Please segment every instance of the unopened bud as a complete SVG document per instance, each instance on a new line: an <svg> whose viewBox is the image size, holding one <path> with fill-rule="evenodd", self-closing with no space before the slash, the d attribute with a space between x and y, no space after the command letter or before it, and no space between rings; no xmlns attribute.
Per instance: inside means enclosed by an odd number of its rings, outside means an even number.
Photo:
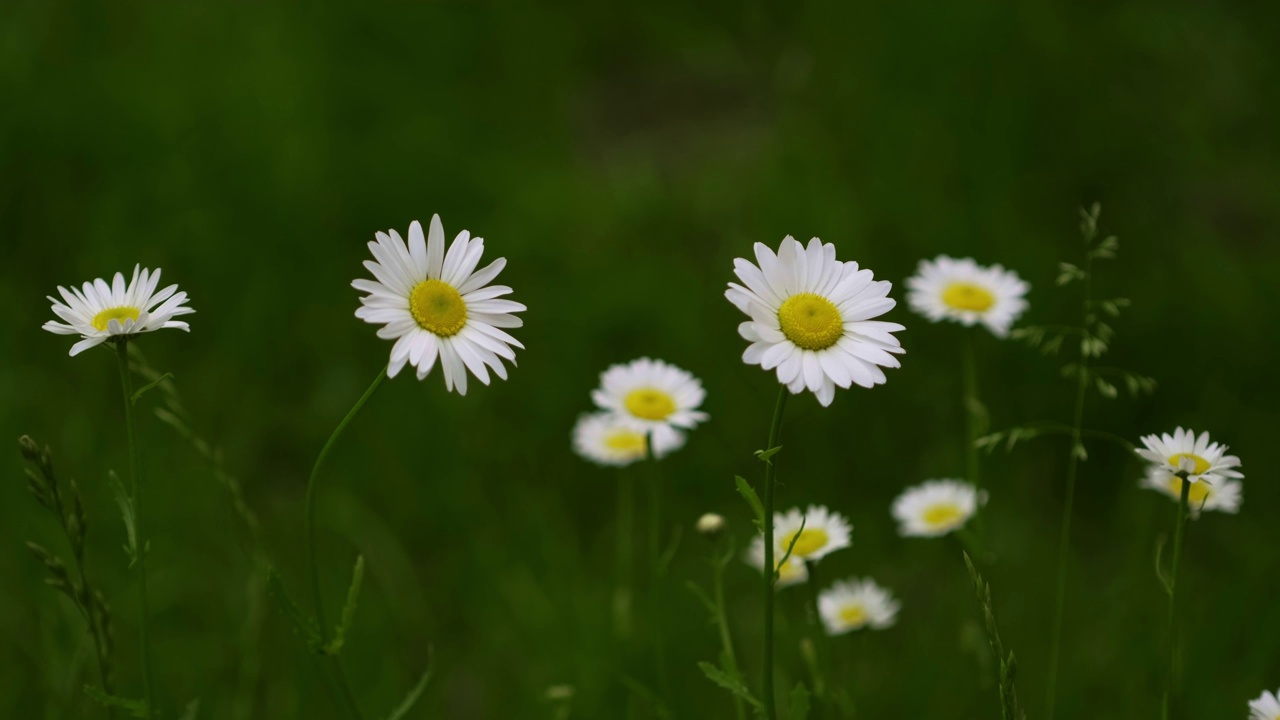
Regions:
<svg viewBox="0 0 1280 720"><path fill-rule="evenodd" d="M29 462L38 463L40 459L40 450L38 445L30 436L22 435L18 441L22 457Z"/></svg>
<svg viewBox="0 0 1280 720"><path fill-rule="evenodd" d="M713 513L706 513L699 518L696 524L697 531L705 536L714 537L721 533L725 526L725 519L721 515Z"/></svg>

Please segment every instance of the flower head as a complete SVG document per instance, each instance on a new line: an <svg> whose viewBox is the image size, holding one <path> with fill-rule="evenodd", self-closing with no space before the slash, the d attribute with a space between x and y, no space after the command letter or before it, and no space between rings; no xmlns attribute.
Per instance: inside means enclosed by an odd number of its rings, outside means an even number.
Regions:
<svg viewBox="0 0 1280 720"><path fill-rule="evenodd" d="M47 321L42 328L56 334L79 335L83 338L71 347L69 355L73 356L110 339L167 328L189 331L189 324L172 318L196 312L186 305L187 293L178 291L176 283L156 292L161 273L159 268L155 272L135 266L132 279L126 284L122 273L116 273L110 285L100 278L83 284L81 289L58 287L62 302L50 296L53 313L66 322Z"/></svg>
<svg viewBox="0 0 1280 720"><path fill-rule="evenodd" d="M1205 431L1197 437L1194 431L1178 427L1173 434L1152 435L1144 436L1141 440L1144 447L1135 450L1141 457L1150 463L1149 472L1155 479L1169 481L1176 478L1177 473L1186 473L1187 479L1193 483L1204 480L1212 485L1226 479L1243 479L1243 475L1237 469L1241 463L1238 457L1227 455L1228 446L1210 442L1209 434Z"/></svg>
<svg viewBox="0 0 1280 720"><path fill-rule="evenodd" d="M1264 691L1258 698L1249 702L1250 716L1250 720L1280 720L1280 699L1277 695L1269 691Z"/></svg>
<svg viewBox="0 0 1280 720"><path fill-rule="evenodd" d="M649 438L645 432L633 423L615 413L600 412L581 415L573 430L573 443L575 451L584 458L598 464L621 467L647 458ZM660 458L682 446L684 440L682 435L676 435L653 438L655 456Z"/></svg>
<svg viewBox="0 0 1280 720"><path fill-rule="evenodd" d="M892 286L888 281L874 281L871 270L860 270L857 263L836 261L834 245L812 238L807 248L788 235L775 253L761 242L754 245L758 265L741 258L735 260L735 273L743 284L730 283L725 296L751 319L739 325L739 334L751 343L742 356L745 363L776 371L777 379L794 394L809 389L824 407L832 403L836 386L847 389L854 384L868 388L887 382L881 367L899 368L900 363L892 354L904 352L892 333L904 329L898 324L871 320L892 309L897 302L887 296Z"/></svg>
<svg viewBox="0 0 1280 720"><path fill-rule="evenodd" d="M908 302L912 310L933 321L951 320L970 327L980 322L998 337L1006 336L1010 327L1028 307L1024 297L1030 286L1015 274L999 265L983 267L970 258L956 259L943 255L933 260L921 261L916 274L905 282L909 290Z"/></svg>
<svg viewBox="0 0 1280 720"><path fill-rule="evenodd" d="M699 380L689 372L660 360L641 358L628 363L613 365L600 375L601 386L592 392L592 399L600 409L617 414L643 433L651 433L656 447L673 445L677 448L683 441L682 430L694 428L698 423L708 419L708 415L698 409L706 394Z"/></svg>
<svg viewBox="0 0 1280 720"><path fill-rule="evenodd" d="M853 578L835 584L819 594L818 605L822 621L829 635L839 635L863 628L884 629L893 625L900 606L889 591L869 579L861 580Z"/></svg>
<svg viewBox="0 0 1280 720"><path fill-rule="evenodd" d="M714 513L705 513L697 519L696 527L697 531L701 534L708 537L713 537L717 536L724 530L726 523L725 518L721 515Z"/></svg>
<svg viewBox="0 0 1280 720"><path fill-rule="evenodd" d="M978 491L971 484L955 479L928 480L917 486L908 488L895 499L891 512L899 524L899 534L903 536L938 537L961 528L977 511L978 507L986 502L986 494Z"/></svg>
<svg viewBox="0 0 1280 720"><path fill-rule="evenodd" d="M825 507L811 505L803 514L799 508L794 508L784 513L776 513L774 521L775 552L780 558L791 547L791 556L806 561L816 561L837 550L850 546L852 526L842 515L830 511Z"/></svg>
<svg viewBox="0 0 1280 720"><path fill-rule="evenodd" d="M376 233L376 241L367 245L376 260L363 262L377 280L356 279L351 286L365 293L355 317L382 326L376 333L380 338L396 341L392 349L387 374L394 378L408 362L416 368L418 380L425 379L439 358L447 389L466 395L468 370L485 385L489 384L489 368L503 380L508 376L502 359L515 364L513 347L524 347L502 328L521 327L522 321L513 314L527 309L523 304L499 298L511 292L511 287L490 284L506 265L502 257L477 272L476 268L483 254L483 238L472 238L467 230L460 232L446 252L443 228L438 215L433 215L426 239L418 221L410 223L408 245L395 230Z"/></svg>
<svg viewBox="0 0 1280 720"><path fill-rule="evenodd" d="M1219 480L1201 479L1196 481L1187 480L1190 484L1188 491L1188 507L1191 517L1197 518L1202 510L1217 511L1233 514L1238 512L1242 504L1243 483L1238 480ZM1175 502L1180 502L1183 479L1177 476L1168 474L1153 467L1140 483L1141 487L1154 490L1168 496Z"/></svg>
<svg viewBox="0 0 1280 720"><path fill-rule="evenodd" d="M783 561L783 554L775 551L774 563L779 576L775 587L781 588L802 583L808 579L808 571L804 562L793 555ZM763 535L757 535L745 553L744 560L749 564L763 572L765 565L765 547Z"/></svg>

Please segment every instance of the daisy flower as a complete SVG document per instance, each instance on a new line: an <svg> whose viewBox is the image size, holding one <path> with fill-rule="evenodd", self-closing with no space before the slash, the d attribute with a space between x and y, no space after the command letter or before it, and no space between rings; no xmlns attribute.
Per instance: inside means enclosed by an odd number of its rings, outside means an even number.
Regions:
<svg viewBox="0 0 1280 720"><path fill-rule="evenodd" d="M1204 479L1191 483L1188 493L1188 506L1191 517L1198 517L1201 510L1218 511L1234 514L1238 512L1242 503L1243 483L1237 480L1223 480L1211 481ZM1171 497L1175 503L1181 501L1182 479L1176 476L1168 474L1158 469L1152 469L1140 483L1141 487L1158 491Z"/></svg>
<svg viewBox="0 0 1280 720"><path fill-rule="evenodd" d="M784 562L779 563L783 555L775 552L775 562L779 576L776 584L778 588L804 583L808 578L808 570L804 563L793 555ZM744 561L763 572L765 565L765 546L763 536L757 534L745 554Z"/></svg>
<svg viewBox="0 0 1280 720"><path fill-rule="evenodd" d="M1211 442L1207 431L1197 437L1194 431L1178 427L1173 434L1149 435L1140 439L1145 447L1135 450L1139 455L1150 463L1149 473L1156 479L1176 479L1176 473L1185 469L1188 473L1187 479L1194 484L1201 480L1215 485L1226 479L1240 479L1244 477L1236 468L1241 465L1240 458L1226 454L1229 447Z"/></svg>
<svg viewBox="0 0 1280 720"><path fill-rule="evenodd" d="M196 312L186 305L187 293L177 291L178 285L170 285L157 292L161 271L135 267L132 278L127 285L122 273L116 273L110 285L100 278L83 284L82 289L57 287L62 302L49 295L52 312L65 322L48 321L42 326L46 331L63 335L79 335L83 338L71 347L69 355L74 356L87 349L112 339L161 329L172 328L189 331L189 324L172 318Z"/></svg>
<svg viewBox="0 0 1280 720"><path fill-rule="evenodd" d="M689 372L660 360L641 358L628 363L612 365L601 376L601 386L592 393L592 400L603 410L615 413L629 421L642 433L652 433L656 447L678 445L683 442L682 429L691 429L708 418L707 414L698 410L705 396L705 392L699 380Z"/></svg>
<svg viewBox="0 0 1280 720"><path fill-rule="evenodd" d="M741 258L735 259L735 273L743 284L730 283L725 297L751 319L739 325L739 334L751 343L742 356L745 363L776 371L777 378L794 395L808 388L823 406L831 404L837 386L846 389L855 384L867 388L887 382L881 367L899 368L900 362L891 354L904 352L892 333L904 329L900 324L872 320L893 308L897 302L887 296L892 286L888 281L874 281L871 270L860 270L857 262L837 262L835 246L813 237L806 248L789 235L782 241L777 254L760 242L754 246L757 265Z"/></svg>
<svg viewBox="0 0 1280 720"><path fill-rule="evenodd" d="M956 259L944 255L931 260L921 261L916 274L905 282L909 290L908 302L912 310L935 322L949 319L970 327L980 322L998 337L1006 336L1010 327L1028 307L1024 297L1030 286L1015 274L999 265L983 267L970 258Z"/></svg>
<svg viewBox="0 0 1280 720"><path fill-rule="evenodd" d="M873 580L852 578L835 584L819 594L818 605L822 621L829 635L839 635L863 628L884 629L893 625L900 606L888 590L877 585Z"/></svg>
<svg viewBox="0 0 1280 720"><path fill-rule="evenodd" d="M518 328L524 323L512 314L526 310L523 304L499 298L512 292L510 287L490 284L507 264L502 257L477 272L476 268L483 252L483 238L473 238L466 229L459 233L446 252L443 228L439 216L433 214L426 239L418 221L410 223L408 245L395 230L376 233L376 241L367 245L376 260L363 262L376 280L354 279L352 287L368 294L360 298L362 306L355 311L356 318L383 326L376 332L380 338L396 341L390 353L387 377L395 377L408 362L416 368L419 381L425 378L439 359L447 389L466 395L468 371L485 384L489 384L489 367L500 379L508 378L502 359L515 364L513 346L523 349L523 345L501 328Z"/></svg>
<svg viewBox="0 0 1280 720"><path fill-rule="evenodd" d="M597 464L621 467L646 458L648 438L636 425L614 413L600 412L581 416L573 429L573 445L576 452L584 458ZM654 438L654 453L660 458L677 449L683 444L683 437L677 434L663 439Z"/></svg>
<svg viewBox="0 0 1280 720"><path fill-rule="evenodd" d="M977 512L978 507L986 502L986 492L980 492L971 484L955 479L928 480L927 482L907 489L896 498L892 507L892 513L899 524L899 534L903 536L938 537L959 529Z"/></svg>
<svg viewBox="0 0 1280 720"><path fill-rule="evenodd" d="M774 528L777 557L783 557L794 540L794 546L791 550L791 557L809 561L816 561L837 550L850 546L852 526L844 517L821 506L811 506L803 514L799 508L794 508L785 513L776 513L774 517Z"/></svg>
<svg viewBox="0 0 1280 720"><path fill-rule="evenodd" d="M1280 698L1275 694L1269 691L1264 691L1258 698L1249 702L1250 716L1250 720L1280 720Z"/></svg>

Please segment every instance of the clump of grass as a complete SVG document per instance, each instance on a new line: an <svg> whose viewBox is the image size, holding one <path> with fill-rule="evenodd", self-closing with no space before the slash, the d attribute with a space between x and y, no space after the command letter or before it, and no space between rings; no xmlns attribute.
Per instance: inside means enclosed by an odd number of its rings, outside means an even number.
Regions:
<svg viewBox="0 0 1280 720"><path fill-rule="evenodd" d="M999 634L991 596L990 587L977 571L968 553L962 553L971 580L983 612L985 628L990 646L999 666L998 685L1002 720L1025 720L1026 716L1018 701L1015 683L1018 668L1015 654L1011 650L1006 652Z"/></svg>

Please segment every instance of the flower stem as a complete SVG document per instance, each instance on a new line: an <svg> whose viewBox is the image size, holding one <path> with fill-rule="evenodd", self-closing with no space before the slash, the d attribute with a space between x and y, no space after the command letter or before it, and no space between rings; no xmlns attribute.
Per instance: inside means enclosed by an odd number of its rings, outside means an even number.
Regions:
<svg viewBox="0 0 1280 720"><path fill-rule="evenodd" d="M650 580L648 594L649 615L652 623L649 633L652 639L653 645L657 686L660 697L665 701L670 701L670 685L666 657L665 639L662 632L663 606L660 600L661 581L665 573L662 548L662 476L658 469L656 455L653 451L653 440L651 432L647 440L650 472L647 484L649 503L648 557L650 568Z"/></svg>
<svg viewBox="0 0 1280 720"><path fill-rule="evenodd" d="M1176 646L1175 625L1175 602L1177 577L1182 548L1185 522L1188 506L1190 483L1186 478L1181 478L1181 493L1177 511L1173 558L1169 579L1168 642L1169 656L1166 685L1162 703L1162 720L1168 720L1172 690L1174 683Z"/></svg>
<svg viewBox="0 0 1280 720"><path fill-rule="evenodd" d="M736 655L729 626L724 593L724 586L723 577L725 566L732 554L726 557L720 557L714 549L711 558L711 563L713 570L713 600L715 604L716 620L719 631L721 643L726 665L725 669L735 676L739 673ZM741 697L735 694L734 697L736 716L739 720L747 720L745 705Z"/></svg>
<svg viewBox="0 0 1280 720"><path fill-rule="evenodd" d="M981 414L973 333L969 331L966 338L963 368L963 386L967 436L966 451L966 472L968 480L979 493L982 489L979 452L977 445L978 438L986 431L980 426ZM983 533L983 514L980 502L974 518L975 530L980 537Z"/></svg>
<svg viewBox="0 0 1280 720"><path fill-rule="evenodd" d="M139 630L143 689L147 717L154 717L156 713L153 690L150 645L149 645L146 559L148 546L145 533L139 444L137 438L133 396L133 386L128 357L128 335L122 335L116 342L117 354L123 399L131 468L130 491L134 517L137 576L139 592Z"/></svg>
<svg viewBox="0 0 1280 720"><path fill-rule="evenodd" d="M764 545L765 549L764 568L764 626L762 698L766 720L777 720L774 683L774 585L777 572L774 554L774 507L776 464L776 454L766 460L764 491ZM780 387L770 428L767 451L777 447L788 392L785 385Z"/></svg>
<svg viewBox="0 0 1280 720"><path fill-rule="evenodd" d="M313 600L321 641L327 644L329 637L329 629L325 617L319 573L315 532L315 518L317 487L317 480L320 470L332 447L338 438L364 405L387 377L387 369L385 365L364 393L338 425L322 448L314 464L309 477L306 493L304 523L307 542ZM362 716L338 658L331 655L332 666L342 693L347 712L357 718Z"/></svg>
<svg viewBox="0 0 1280 720"><path fill-rule="evenodd" d="M633 571L634 484L631 475L625 470L620 473L617 502L617 541L616 545L617 585L614 598L615 629L620 639L627 640L631 633L631 606L632 598L631 587Z"/></svg>

